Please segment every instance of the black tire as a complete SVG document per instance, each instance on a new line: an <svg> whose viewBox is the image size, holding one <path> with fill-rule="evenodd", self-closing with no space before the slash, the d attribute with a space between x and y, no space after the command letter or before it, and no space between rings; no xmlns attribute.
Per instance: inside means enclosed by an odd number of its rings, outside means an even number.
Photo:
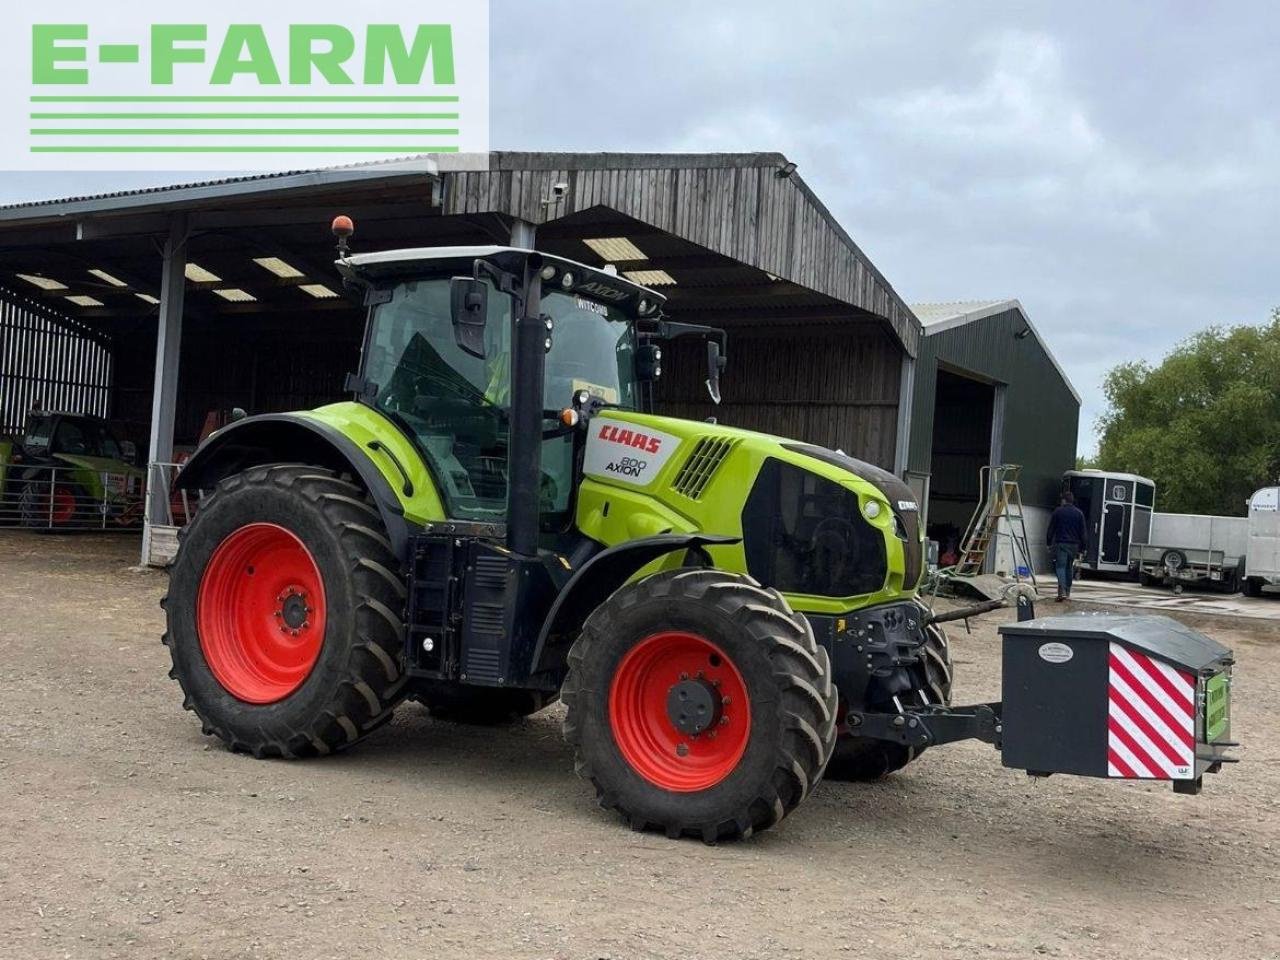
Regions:
<svg viewBox="0 0 1280 960"><path fill-rule="evenodd" d="M1255 577L1246 577L1243 581L1243 592L1245 596L1252 597L1258 597L1262 596L1264 582L1261 578Z"/></svg>
<svg viewBox="0 0 1280 960"><path fill-rule="evenodd" d="M170 573L170 590L164 602L168 628L163 641L170 651L173 667L169 674L183 689L184 707L197 713L204 733L217 736L232 749L263 757L298 758L325 754L348 747L390 719L393 709L404 696L403 617L406 589L380 517L360 489L324 469L302 465L270 465L250 469L222 480L182 534L181 544ZM255 704L236 698L215 678L205 657L197 627L196 603L202 576L214 551L235 531L258 522L279 525L297 537L310 553L321 576L325 595L325 628L315 664L296 690L276 702Z"/></svg>
<svg viewBox="0 0 1280 960"><path fill-rule="evenodd" d="M91 499L83 489L74 484L63 482L52 484L54 495L70 497L74 504L69 517L57 517L51 510L49 490L52 481L45 477L37 477L28 480L23 487L19 499L19 513L22 526L29 529L49 531L87 526L92 515L84 505Z"/></svg>
<svg viewBox="0 0 1280 960"><path fill-rule="evenodd" d="M567 708L563 733L575 751L577 772L594 784L601 807L617 810L634 829L660 829L670 837L694 836L708 842L744 837L777 824L810 793L822 775L834 745L836 696L826 651L817 645L807 620L794 612L779 592L763 588L750 578L722 571L699 569L661 573L621 588L591 615L569 653L569 673L560 695ZM623 659L649 637L667 631L683 631L714 643L737 672L751 707L742 756L720 781L700 789L679 791L665 788L638 772L624 756L615 737L609 713L610 689Z"/></svg>
<svg viewBox="0 0 1280 960"><path fill-rule="evenodd" d="M488 688L451 683L441 683L430 686L415 694L415 698L425 706L433 718L456 723L479 725L492 725L508 723L537 713L555 701L556 695L532 690Z"/></svg>
<svg viewBox="0 0 1280 960"><path fill-rule="evenodd" d="M1146 572L1140 572L1138 576L1139 584L1144 587L1152 587L1158 584L1157 578Z"/></svg>
<svg viewBox="0 0 1280 960"><path fill-rule="evenodd" d="M901 769L921 755L925 748L904 745L876 739L853 736L842 719L835 751L826 771L826 779L845 782L876 780ZM933 705L949 705L951 700L952 668L948 637L940 624L929 624L925 629L926 637L921 660L912 670L915 683L913 693L922 692L927 700ZM896 710L893 704L876 705L879 709Z"/></svg>

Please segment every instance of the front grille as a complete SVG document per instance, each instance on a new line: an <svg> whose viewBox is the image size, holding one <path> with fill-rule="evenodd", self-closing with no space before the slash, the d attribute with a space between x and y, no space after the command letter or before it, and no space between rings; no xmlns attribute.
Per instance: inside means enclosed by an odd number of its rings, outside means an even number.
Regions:
<svg viewBox="0 0 1280 960"><path fill-rule="evenodd" d="M690 455L681 468L673 483L673 488L677 493L694 500L700 499L713 476L738 441L724 438L708 437L698 441Z"/></svg>

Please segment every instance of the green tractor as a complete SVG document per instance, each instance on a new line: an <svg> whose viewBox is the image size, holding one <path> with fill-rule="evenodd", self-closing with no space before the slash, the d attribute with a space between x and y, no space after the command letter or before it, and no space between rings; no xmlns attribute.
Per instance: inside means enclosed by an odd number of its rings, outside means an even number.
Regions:
<svg viewBox="0 0 1280 960"><path fill-rule="evenodd" d="M875 778L904 766L927 745L975 736L998 743L992 709L948 711L952 670L945 635L914 595L922 572L923 536L912 491L892 474L828 449L716 424L673 419L648 412L665 339L694 336L707 342L707 385L716 398L724 362L722 330L663 319L663 296L607 271L530 250L499 247L435 248L346 255L337 268L369 308L360 372L347 380L353 399L310 411L247 417L212 434L181 471L179 485L208 492L182 536L165 605L172 672L207 733L257 757L302 758L346 748L388 721L399 702L415 698L440 717L497 723L561 700L578 771L633 827L720 841L775 825L811 793L820 778ZM922 721L935 713L948 719L931 737Z"/></svg>
<svg viewBox="0 0 1280 960"><path fill-rule="evenodd" d="M142 525L144 473L135 463L131 445L119 439L108 421L95 416L64 412L34 411L28 415L23 434L16 442L0 440L0 522L16 523L32 529L49 530L138 528Z"/></svg>

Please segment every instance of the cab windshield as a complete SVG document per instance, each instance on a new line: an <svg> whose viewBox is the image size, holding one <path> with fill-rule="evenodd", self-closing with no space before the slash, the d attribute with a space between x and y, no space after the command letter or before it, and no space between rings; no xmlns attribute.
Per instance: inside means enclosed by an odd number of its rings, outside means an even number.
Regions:
<svg viewBox="0 0 1280 960"><path fill-rule="evenodd" d="M372 404L409 433L432 469L451 516L461 519L501 520L506 512L511 376L512 298L490 286L485 332L485 358L472 357L456 345L451 319L449 278L406 281L393 287L390 301L374 307L364 361L364 378L377 387ZM554 320L553 347L547 355L544 385L548 433L557 429L556 413L570 402L575 391L584 389L622 407L635 408L638 395L635 373L635 335L631 322L616 309L555 290L543 296L543 312ZM573 437L569 435L546 438L543 443L541 512L544 530L560 530L567 519L573 485Z"/></svg>

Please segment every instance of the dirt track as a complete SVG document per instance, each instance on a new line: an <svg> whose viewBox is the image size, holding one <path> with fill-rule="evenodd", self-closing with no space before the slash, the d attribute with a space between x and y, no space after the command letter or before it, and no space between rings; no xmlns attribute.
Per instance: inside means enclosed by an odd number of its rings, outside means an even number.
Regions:
<svg viewBox="0 0 1280 960"><path fill-rule="evenodd" d="M902 773L871 786L827 784L782 826L746 842L713 847L633 833L596 807L560 738L558 707L511 728L484 730L433 722L415 705L353 752L313 763L261 762L227 752L201 735L193 715L182 711L159 638L164 575L130 570L137 544L117 539L45 538L0 531L0 935L8 957L498 958L889 957L1280 957L1280 633L1264 624L1212 631L1238 654L1233 716L1244 762L1211 779L1200 798L1175 796L1169 788L1056 777L1039 783L1000 767L992 749L971 743L937 749ZM994 624L955 639L959 700L994 697L998 689Z"/></svg>

